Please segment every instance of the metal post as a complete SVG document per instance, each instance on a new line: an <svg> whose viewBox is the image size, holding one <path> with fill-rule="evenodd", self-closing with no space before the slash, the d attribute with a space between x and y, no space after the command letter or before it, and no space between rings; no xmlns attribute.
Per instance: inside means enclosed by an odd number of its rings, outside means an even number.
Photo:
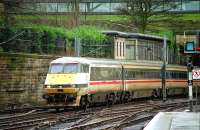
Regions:
<svg viewBox="0 0 200 130"><path fill-rule="evenodd" d="M75 56L79 57L80 56L80 52L81 48L80 39L76 38L75 39Z"/></svg>
<svg viewBox="0 0 200 130"><path fill-rule="evenodd" d="M164 39L163 52L163 58L162 73L162 91L163 95L162 93L163 98L163 102L167 101L166 100L166 64L167 50L167 40L165 35Z"/></svg>
<svg viewBox="0 0 200 130"><path fill-rule="evenodd" d="M198 101L197 103L198 99L198 86L197 84L195 88L196 90L196 98L195 107L197 108Z"/></svg>
<svg viewBox="0 0 200 130"><path fill-rule="evenodd" d="M192 91L193 83L192 72L193 66L192 61L192 57L189 57L188 60L187 68L188 70L188 83L189 93L188 91L189 97L190 110L192 113L193 109L193 89Z"/></svg>
<svg viewBox="0 0 200 130"><path fill-rule="evenodd" d="M193 107L193 101L192 103L193 97L192 84L192 72L189 71L188 74L188 80L189 94L189 98L190 110L192 113Z"/></svg>

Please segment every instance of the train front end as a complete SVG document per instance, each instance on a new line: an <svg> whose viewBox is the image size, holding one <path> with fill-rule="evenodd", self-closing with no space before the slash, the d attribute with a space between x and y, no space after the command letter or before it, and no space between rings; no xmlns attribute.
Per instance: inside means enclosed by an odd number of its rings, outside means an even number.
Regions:
<svg viewBox="0 0 200 130"><path fill-rule="evenodd" d="M89 74L89 65L78 62L71 61L67 59L62 59L61 57L61 59L51 62L47 76L45 81L43 98L46 99L48 104L59 104L73 106L79 106L80 98L80 96L86 93L88 84Z"/></svg>

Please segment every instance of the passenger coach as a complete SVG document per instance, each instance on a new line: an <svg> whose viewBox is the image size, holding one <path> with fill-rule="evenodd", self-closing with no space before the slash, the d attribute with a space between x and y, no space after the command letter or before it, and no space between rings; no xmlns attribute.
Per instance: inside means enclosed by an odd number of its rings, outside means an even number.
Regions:
<svg viewBox="0 0 200 130"><path fill-rule="evenodd" d="M160 91L161 87L161 64L149 63L148 64L118 60L99 59L93 58L64 57L63 58L59 58L51 62L50 65L49 71L46 78L44 89L44 98L49 102L47 103L52 104L60 103L71 106L84 106L95 103L100 102L104 102L113 103L126 101L137 98L146 97L150 97L152 96L157 97L161 95ZM166 70L166 86L168 90L168 95L171 95L185 93L185 89L187 84L187 75L185 66L167 65Z"/></svg>

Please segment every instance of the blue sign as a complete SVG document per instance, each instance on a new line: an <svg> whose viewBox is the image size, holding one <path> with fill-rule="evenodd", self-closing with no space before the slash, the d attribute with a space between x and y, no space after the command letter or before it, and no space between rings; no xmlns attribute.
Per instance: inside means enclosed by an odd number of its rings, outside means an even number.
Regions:
<svg viewBox="0 0 200 130"><path fill-rule="evenodd" d="M195 53L196 52L195 48L195 44L194 41L189 41L185 43L185 46L184 53Z"/></svg>
<svg viewBox="0 0 200 130"><path fill-rule="evenodd" d="M187 42L186 45L186 50L189 51L194 51L194 42Z"/></svg>

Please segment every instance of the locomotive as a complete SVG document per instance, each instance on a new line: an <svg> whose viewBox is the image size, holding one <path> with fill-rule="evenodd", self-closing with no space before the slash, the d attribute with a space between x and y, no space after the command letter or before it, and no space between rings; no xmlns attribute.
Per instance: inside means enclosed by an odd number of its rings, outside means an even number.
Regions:
<svg viewBox="0 0 200 130"><path fill-rule="evenodd" d="M120 102L124 102L128 101L132 99L163 95L161 89L162 84L161 73L162 63L155 63L151 62L147 63L143 63L135 61L116 60L102 59L93 58L73 57L63 57L52 61L50 65L48 73L46 77L44 88L44 97L49 104L64 104L68 106L84 106L89 105L95 103L106 102L113 103ZM166 64L166 83L167 95L173 95L186 93L187 79L187 70L186 66L176 65L172 65Z"/></svg>

